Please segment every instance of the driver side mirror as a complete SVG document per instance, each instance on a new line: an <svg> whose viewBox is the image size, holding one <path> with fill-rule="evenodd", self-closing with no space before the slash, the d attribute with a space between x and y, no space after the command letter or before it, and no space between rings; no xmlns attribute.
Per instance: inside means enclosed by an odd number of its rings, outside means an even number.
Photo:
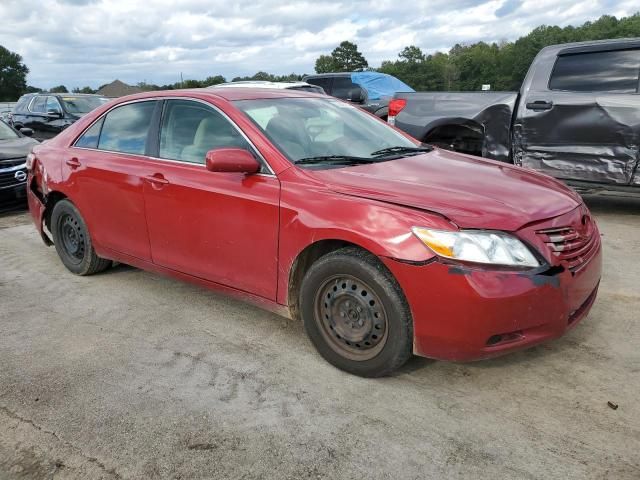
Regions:
<svg viewBox="0 0 640 480"><path fill-rule="evenodd" d="M31 128L23 127L21 128L19 128L19 132L23 135L29 137L31 137L33 134L34 133L32 129Z"/></svg>
<svg viewBox="0 0 640 480"><path fill-rule="evenodd" d="M213 172L238 173L252 174L260 172L260 164L249 151L241 148L229 147L231 148L219 148L208 151L205 158L206 169Z"/></svg>
<svg viewBox="0 0 640 480"><path fill-rule="evenodd" d="M51 109L48 109L46 115L49 117L56 118L60 118L62 117L62 113L59 111Z"/></svg>
<svg viewBox="0 0 640 480"><path fill-rule="evenodd" d="M361 103L365 100L364 96L364 92L362 88L360 87L355 87L350 90L349 101L353 102L354 103Z"/></svg>

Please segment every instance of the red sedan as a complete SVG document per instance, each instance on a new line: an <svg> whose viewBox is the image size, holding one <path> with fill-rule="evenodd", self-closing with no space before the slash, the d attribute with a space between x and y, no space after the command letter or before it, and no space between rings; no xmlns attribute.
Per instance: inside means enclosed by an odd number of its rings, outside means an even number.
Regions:
<svg viewBox="0 0 640 480"><path fill-rule="evenodd" d="M448 360L482 359L525 347L560 336L587 314L595 298L601 274L601 244L597 226L578 195L552 178L513 166L424 146L352 105L326 96L302 92L252 89L207 89L147 93L118 99L91 112L55 138L35 148L28 159L28 195L30 211L46 245L54 245L64 265L78 276L100 272L116 261L171 275L234 294L303 321L307 334L321 355L336 367L361 376L384 376L400 366L413 354Z"/></svg>

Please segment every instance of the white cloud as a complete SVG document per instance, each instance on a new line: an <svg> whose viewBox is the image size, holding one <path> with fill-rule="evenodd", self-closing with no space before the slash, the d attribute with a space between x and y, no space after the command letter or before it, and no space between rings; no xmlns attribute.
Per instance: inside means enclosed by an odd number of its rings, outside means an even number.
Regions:
<svg viewBox="0 0 640 480"><path fill-rule="evenodd" d="M22 0L3 0L0 4L0 44L21 54L30 70L28 83L45 88L62 83L69 87L89 85L94 87L117 78L132 83L144 81L162 84L178 81L181 72L185 78L202 78L220 73L228 78L254 73L260 70L276 73L312 73L315 59L321 54L328 53L342 40L355 41L373 67L385 59L394 59L404 46L414 43L427 52L447 49L457 43L514 39L539 25L577 25L605 14L620 16L633 14L638 9L636 0L451 0L414 1L378 0L277 1L273 0L144 0L42 0L36 8Z"/></svg>

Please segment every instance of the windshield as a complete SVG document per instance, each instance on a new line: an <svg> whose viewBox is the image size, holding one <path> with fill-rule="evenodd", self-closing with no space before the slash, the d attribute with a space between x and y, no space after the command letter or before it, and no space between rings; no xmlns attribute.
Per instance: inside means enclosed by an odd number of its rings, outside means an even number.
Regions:
<svg viewBox="0 0 640 480"><path fill-rule="evenodd" d="M322 157L346 157L366 159L379 158L379 151L393 147L415 149L418 145L389 126L357 108L339 100L319 98L276 98L234 101L235 105L247 115L291 161L301 163L306 159Z"/></svg>
<svg viewBox="0 0 640 480"><path fill-rule="evenodd" d="M2 121L0 121L0 141L8 140L18 138L18 136L12 128Z"/></svg>
<svg viewBox="0 0 640 480"><path fill-rule="evenodd" d="M85 114L109 101L109 99L105 97L78 97L66 96L61 98L65 108L70 114Z"/></svg>

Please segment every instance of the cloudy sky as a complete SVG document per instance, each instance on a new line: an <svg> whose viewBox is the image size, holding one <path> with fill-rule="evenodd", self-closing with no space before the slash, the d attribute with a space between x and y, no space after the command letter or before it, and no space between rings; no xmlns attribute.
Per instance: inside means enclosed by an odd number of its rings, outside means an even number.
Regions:
<svg viewBox="0 0 640 480"><path fill-rule="evenodd" d="M172 83L179 80L181 71L185 78L201 79L210 75L221 74L228 78L255 73L260 70L276 73L312 73L315 60L321 53L329 53L342 39L356 42L371 66L378 66L383 59L394 59L403 47L412 44L420 46L425 52L444 51L459 42L513 40L538 25L577 25L605 14L626 16L640 10L638 0L390 0L350 1L222 0L41 0L37 3L21 0L0 0L0 45L21 54L30 71L28 83L45 89L63 83L69 88L88 85L94 87L118 78L132 84L142 81L159 84Z"/></svg>

